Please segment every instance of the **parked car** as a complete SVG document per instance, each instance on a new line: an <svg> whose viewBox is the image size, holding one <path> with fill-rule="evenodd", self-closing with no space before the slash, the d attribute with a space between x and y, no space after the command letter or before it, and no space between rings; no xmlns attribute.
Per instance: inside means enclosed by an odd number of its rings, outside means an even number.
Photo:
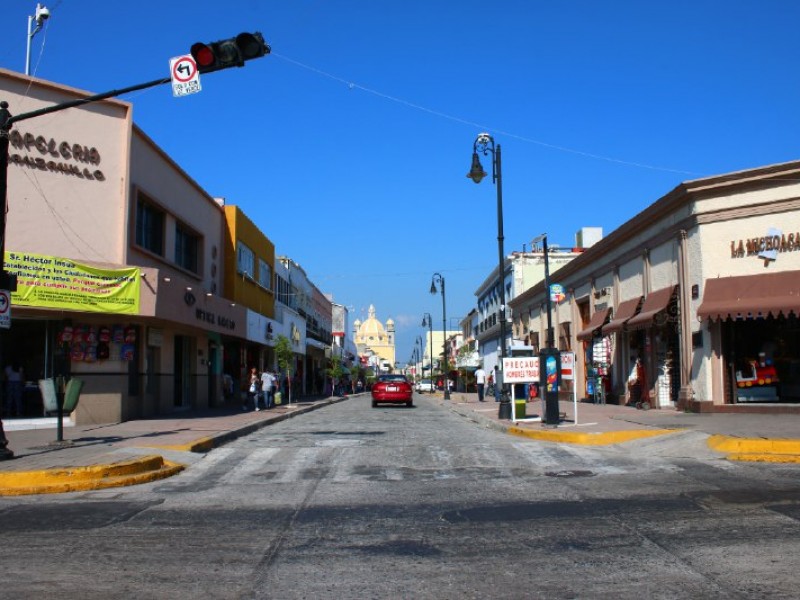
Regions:
<svg viewBox="0 0 800 600"><path fill-rule="evenodd" d="M404 375L400 374L389 374L385 375L381 375L372 387L372 406L375 407L380 403L403 403L409 407L413 406L412 396L413 390L411 385Z"/></svg>
<svg viewBox="0 0 800 600"><path fill-rule="evenodd" d="M416 383L416 391L421 393L424 392L432 393L436 390L433 382L431 379L422 379Z"/></svg>

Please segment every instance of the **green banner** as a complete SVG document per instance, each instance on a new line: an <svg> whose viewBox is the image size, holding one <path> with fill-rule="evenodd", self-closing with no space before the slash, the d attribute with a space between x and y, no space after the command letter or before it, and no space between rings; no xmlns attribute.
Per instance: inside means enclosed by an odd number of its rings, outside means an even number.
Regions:
<svg viewBox="0 0 800 600"><path fill-rule="evenodd" d="M136 267L114 269L94 267L63 258L29 253L5 252L5 270L18 276L18 290L11 294L11 305L45 308L55 308L79 311L118 314L139 314L140 269Z"/></svg>

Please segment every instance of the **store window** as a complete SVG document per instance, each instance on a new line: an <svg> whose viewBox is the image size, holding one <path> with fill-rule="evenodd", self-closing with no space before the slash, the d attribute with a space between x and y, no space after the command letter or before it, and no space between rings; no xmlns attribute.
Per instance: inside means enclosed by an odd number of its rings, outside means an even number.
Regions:
<svg viewBox="0 0 800 600"><path fill-rule="evenodd" d="M271 284L272 274L270 266L266 262L259 258L259 263L258 282L260 286L267 290L271 290Z"/></svg>
<svg viewBox="0 0 800 600"><path fill-rule="evenodd" d="M164 257L164 238L165 212L148 201L141 193L137 199L136 212L135 237L135 243L142 248L160 256Z"/></svg>
<svg viewBox="0 0 800 600"><path fill-rule="evenodd" d="M237 244L237 272L255 280L254 265L255 258L254 253L250 248L240 241Z"/></svg>
<svg viewBox="0 0 800 600"><path fill-rule="evenodd" d="M199 259L200 237L193 232L179 224L176 225L175 248L175 261L177 265L193 273L199 273Z"/></svg>

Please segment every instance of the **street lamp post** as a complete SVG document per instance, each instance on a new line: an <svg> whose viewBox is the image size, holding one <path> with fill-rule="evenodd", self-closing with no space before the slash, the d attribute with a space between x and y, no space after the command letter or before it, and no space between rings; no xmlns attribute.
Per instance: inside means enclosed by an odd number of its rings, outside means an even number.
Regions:
<svg viewBox="0 0 800 600"><path fill-rule="evenodd" d="M487 174L480 163L479 152L486 156L490 151L492 155L492 179L496 186L497 195L498 257L498 271L500 298L500 309L499 313L500 321L500 359L497 376L496 387L500 394L500 404L498 414L499 419L512 419L511 404L503 383L503 360L506 355L505 274L502 191L501 152L500 144L495 145L493 137L487 133L481 133L476 138L473 145L472 166L467 176L478 185Z"/></svg>
<svg viewBox="0 0 800 600"><path fill-rule="evenodd" d="M437 282L441 290L442 300L443 322L443 359L444 363L443 375L444 400L450 400L449 385L449 369L447 353L446 312L445 279L439 272L433 274L430 291L434 296L437 292Z"/></svg>
<svg viewBox="0 0 800 600"><path fill-rule="evenodd" d="M38 3L37 4L35 14L28 17L27 43L26 48L26 52L25 75L30 75L30 64L31 42L36 33L40 31L43 25L44 21L48 19L50 15L50 11L44 6ZM31 27L35 21L36 26L32 31Z"/></svg>
<svg viewBox="0 0 800 600"><path fill-rule="evenodd" d="M421 379L423 374L423 369L424 363L423 365L424 355L424 342L422 337L418 335L416 338L416 342L417 342L419 346L418 359L420 364L419 369L419 375Z"/></svg>
<svg viewBox="0 0 800 600"><path fill-rule="evenodd" d="M432 316L428 313L424 313L423 320L421 326L429 328L429 343L428 348L430 356L429 355L430 365L430 372L431 380L433 377L433 356L432 354L433 350L432 327ZM424 358L424 352L423 355Z"/></svg>
<svg viewBox="0 0 800 600"><path fill-rule="evenodd" d="M545 395L545 424L557 426L560 420L559 410L558 391L561 385L561 368L560 353L555 347L552 320L552 301L550 288L549 260L547 234L545 233L532 240L532 245L542 241L544 268L544 281L546 301L547 323L546 348L540 352L540 389Z"/></svg>

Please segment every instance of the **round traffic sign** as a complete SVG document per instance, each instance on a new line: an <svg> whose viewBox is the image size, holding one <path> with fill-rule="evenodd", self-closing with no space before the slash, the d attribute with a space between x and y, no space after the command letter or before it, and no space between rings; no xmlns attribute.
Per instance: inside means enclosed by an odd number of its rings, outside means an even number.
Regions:
<svg viewBox="0 0 800 600"><path fill-rule="evenodd" d="M3 315L8 312L10 307L10 303L9 292L5 290L0 290L0 315Z"/></svg>
<svg viewBox="0 0 800 600"><path fill-rule="evenodd" d="M174 62L172 72L173 80L181 83L185 83L195 78L198 72L197 64L192 56L188 55L181 57Z"/></svg>

